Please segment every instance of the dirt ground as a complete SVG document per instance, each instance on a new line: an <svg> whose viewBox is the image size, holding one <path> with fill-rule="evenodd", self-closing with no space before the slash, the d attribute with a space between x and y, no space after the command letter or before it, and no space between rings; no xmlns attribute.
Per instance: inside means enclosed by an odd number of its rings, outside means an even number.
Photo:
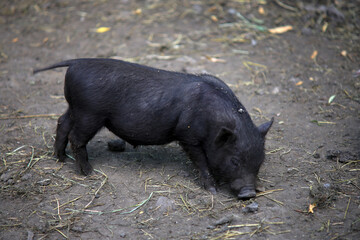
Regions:
<svg viewBox="0 0 360 240"><path fill-rule="evenodd" d="M360 239L360 54L360 1L218 0L204 1L196 0L175 1L83 0L79 1L23 0L3 0L0 4L0 188L0 239L250 239ZM223 79L234 91L258 125L275 116L275 122L267 136L265 161L258 176L258 193L255 199L239 202L221 182L218 194L214 196L200 187L197 171L177 144L133 148L128 144L125 152L110 152L107 147L107 141L117 138L104 128L88 145L90 161L96 171L92 176L84 177L75 172L73 162L59 163L52 155L57 118L68 108L63 96L64 68L33 75L33 69L63 60L81 57L106 57L126 60L169 70L194 73L210 73Z"/></svg>

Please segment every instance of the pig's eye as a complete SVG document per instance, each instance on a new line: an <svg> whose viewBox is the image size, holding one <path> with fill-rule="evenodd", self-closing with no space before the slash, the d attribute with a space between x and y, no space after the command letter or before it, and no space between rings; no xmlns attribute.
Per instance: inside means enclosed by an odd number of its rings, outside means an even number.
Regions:
<svg viewBox="0 0 360 240"><path fill-rule="evenodd" d="M238 167L239 165L239 160L235 158L231 158L231 162L234 166Z"/></svg>

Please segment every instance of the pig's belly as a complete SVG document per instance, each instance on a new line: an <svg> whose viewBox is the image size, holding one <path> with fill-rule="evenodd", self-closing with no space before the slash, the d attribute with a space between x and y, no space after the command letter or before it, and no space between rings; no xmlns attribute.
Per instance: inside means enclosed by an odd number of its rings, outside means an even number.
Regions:
<svg viewBox="0 0 360 240"><path fill-rule="evenodd" d="M133 145L160 145L165 144L171 142L175 140L174 131L177 123L173 121L169 121L169 119L161 119L158 117L144 116L142 117L133 118L125 119L112 119L111 121L107 121L105 125L108 129L116 135L129 143Z"/></svg>

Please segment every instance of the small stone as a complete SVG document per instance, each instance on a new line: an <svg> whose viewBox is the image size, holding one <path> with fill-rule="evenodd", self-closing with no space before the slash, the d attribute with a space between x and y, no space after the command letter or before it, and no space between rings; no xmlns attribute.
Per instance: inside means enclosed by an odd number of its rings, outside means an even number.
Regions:
<svg viewBox="0 0 360 240"><path fill-rule="evenodd" d="M255 39L251 39L251 44L252 46L256 46L257 44L257 40Z"/></svg>
<svg viewBox="0 0 360 240"><path fill-rule="evenodd" d="M297 83L301 81L301 79L297 77L291 76L288 81L293 83Z"/></svg>
<svg viewBox="0 0 360 240"><path fill-rule="evenodd" d="M231 223L233 221L234 217L234 215L230 214L232 215L228 215L218 220L214 223L214 226L222 225L224 224Z"/></svg>
<svg viewBox="0 0 360 240"><path fill-rule="evenodd" d="M266 190L265 186L259 185L256 186L256 191L261 192L267 191Z"/></svg>
<svg viewBox="0 0 360 240"><path fill-rule="evenodd" d="M34 224L33 227L35 231L36 229L36 231L44 233L48 228L48 224L47 223L42 221L43 220L40 220L33 223Z"/></svg>
<svg viewBox="0 0 360 240"><path fill-rule="evenodd" d="M184 177L189 177L189 175L190 175L188 171L181 170L178 175Z"/></svg>
<svg viewBox="0 0 360 240"><path fill-rule="evenodd" d="M33 232L28 230L27 233L28 233L27 240L33 240L34 236L34 233Z"/></svg>
<svg viewBox="0 0 360 240"><path fill-rule="evenodd" d="M111 230L105 227L99 226L97 229L98 232L103 236L107 238L111 236L112 234L112 232L110 231Z"/></svg>
<svg viewBox="0 0 360 240"><path fill-rule="evenodd" d="M71 229L72 231L82 233L84 230L83 226L73 226Z"/></svg>
<svg viewBox="0 0 360 240"><path fill-rule="evenodd" d="M311 35L312 34L312 30L309 28L305 27L301 29L301 33L304 35Z"/></svg>
<svg viewBox="0 0 360 240"><path fill-rule="evenodd" d="M30 179L32 176L32 174L30 173L26 173L28 174L24 174L21 178L22 181L26 181Z"/></svg>
<svg viewBox="0 0 360 240"><path fill-rule="evenodd" d="M233 8L229 8L231 9L228 9L228 13L233 15L237 13L237 10Z"/></svg>
<svg viewBox="0 0 360 240"><path fill-rule="evenodd" d="M263 89L257 89L259 90L255 90L255 94L259 95L261 95L259 96L264 95L264 93L265 93Z"/></svg>
<svg viewBox="0 0 360 240"><path fill-rule="evenodd" d="M175 60L182 62L193 64L196 64L197 62L194 58L187 56L183 56L178 58Z"/></svg>
<svg viewBox="0 0 360 240"><path fill-rule="evenodd" d="M258 207L259 207L258 203L254 202L242 208L242 212L245 213L253 213L258 211Z"/></svg>
<svg viewBox="0 0 360 240"><path fill-rule="evenodd" d="M295 174L300 171L296 168L288 168L287 171L289 174Z"/></svg>
<svg viewBox="0 0 360 240"><path fill-rule="evenodd" d="M6 182L10 179L14 177L11 175L14 173L11 172L5 172L7 173L3 173L0 178L0 180Z"/></svg>
<svg viewBox="0 0 360 240"><path fill-rule="evenodd" d="M15 183L15 180L12 178L8 180L7 183L7 184L11 185Z"/></svg>
<svg viewBox="0 0 360 240"><path fill-rule="evenodd" d="M202 6L197 4L196 4L192 6L192 8L196 14L200 14L203 10Z"/></svg>
<svg viewBox="0 0 360 240"><path fill-rule="evenodd" d="M46 186L50 185L51 181L51 179L44 179L37 182L37 184L41 186Z"/></svg>
<svg viewBox="0 0 360 240"><path fill-rule="evenodd" d="M156 207L159 207L159 210L163 212L168 211L166 210L174 209L174 200L168 198L163 196L160 196L156 203Z"/></svg>
<svg viewBox="0 0 360 240"><path fill-rule="evenodd" d="M278 87L276 87L270 92L275 95L279 93L280 92L280 88Z"/></svg>

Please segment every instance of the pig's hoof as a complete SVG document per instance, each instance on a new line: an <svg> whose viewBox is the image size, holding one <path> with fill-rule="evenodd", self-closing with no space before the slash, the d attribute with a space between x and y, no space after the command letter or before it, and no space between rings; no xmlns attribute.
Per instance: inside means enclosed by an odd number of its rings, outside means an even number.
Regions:
<svg viewBox="0 0 360 240"><path fill-rule="evenodd" d="M110 151L114 151L121 152L125 151L126 143L124 140L120 139L115 139L117 140L112 140L108 142L108 148Z"/></svg>
<svg viewBox="0 0 360 240"><path fill-rule="evenodd" d="M93 170L92 166L88 163L84 164L81 164L79 168L80 168L80 172L85 175L87 176L91 174Z"/></svg>
<svg viewBox="0 0 360 240"><path fill-rule="evenodd" d="M239 193L237 197L238 197L238 199L244 200L256 197L256 193L255 190L249 189L245 189L243 190Z"/></svg>
<svg viewBox="0 0 360 240"><path fill-rule="evenodd" d="M205 178L201 178L201 180L202 184L205 189L213 194L213 195L217 194L217 192L215 186L215 182L213 178L209 175Z"/></svg>
<svg viewBox="0 0 360 240"><path fill-rule="evenodd" d="M60 162L65 162L65 161L67 157L65 152L63 153L54 153L53 155L57 157Z"/></svg>

